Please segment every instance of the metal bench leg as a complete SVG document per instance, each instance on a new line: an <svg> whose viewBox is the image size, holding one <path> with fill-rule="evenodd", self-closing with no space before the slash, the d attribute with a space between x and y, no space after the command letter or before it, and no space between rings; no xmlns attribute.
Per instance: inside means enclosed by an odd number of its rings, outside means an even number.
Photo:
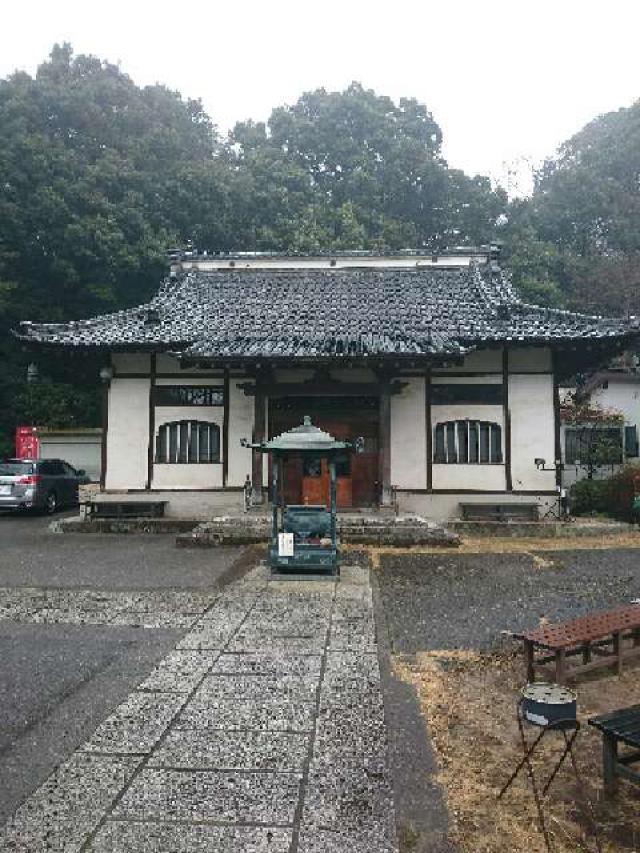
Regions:
<svg viewBox="0 0 640 853"><path fill-rule="evenodd" d="M618 745L617 740L614 736L603 733L603 779L605 796L612 797L616 794L617 784L616 766L618 758Z"/></svg>
<svg viewBox="0 0 640 853"><path fill-rule="evenodd" d="M616 672L618 675L622 675L623 665L623 661L621 651L621 636L620 632L613 633L613 650L615 658Z"/></svg>
<svg viewBox="0 0 640 853"><path fill-rule="evenodd" d="M535 679L534 654L534 646L533 642L529 640L524 640L524 646L527 674L527 682L532 683Z"/></svg>
<svg viewBox="0 0 640 853"><path fill-rule="evenodd" d="M557 684L564 685L566 682L566 668L565 649L557 649L555 657L555 678Z"/></svg>

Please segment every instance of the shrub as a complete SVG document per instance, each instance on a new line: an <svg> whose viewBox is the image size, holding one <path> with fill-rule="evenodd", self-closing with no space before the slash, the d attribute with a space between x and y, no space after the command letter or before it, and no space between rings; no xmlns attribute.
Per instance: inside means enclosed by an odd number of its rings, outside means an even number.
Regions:
<svg viewBox="0 0 640 853"><path fill-rule="evenodd" d="M602 513L621 520L628 521L636 520L632 506L635 494L640 490L640 465L627 465L611 477L604 480L592 480L586 479L579 481L572 486L570 492L572 514L581 515L592 513Z"/></svg>

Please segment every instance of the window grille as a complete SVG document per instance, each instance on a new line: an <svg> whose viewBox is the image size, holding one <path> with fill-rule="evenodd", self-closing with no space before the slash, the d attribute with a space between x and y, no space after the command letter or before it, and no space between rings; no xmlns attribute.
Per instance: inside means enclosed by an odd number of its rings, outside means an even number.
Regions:
<svg viewBox="0 0 640 853"><path fill-rule="evenodd" d="M434 428L434 463L465 464L493 464L502 463L502 433L501 426L493 422L469 420L468 419L439 423Z"/></svg>
<svg viewBox="0 0 640 853"><path fill-rule="evenodd" d="M216 386L161 385L157 385L154 390L155 406L224 406L224 388Z"/></svg>
<svg viewBox="0 0 640 853"><path fill-rule="evenodd" d="M623 457L637 455L634 439L636 434L620 426L603 426L590 424L567 427L565 431L565 460L566 464L602 465L623 463Z"/></svg>
<svg viewBox="0 0 640 853"><path fill-rule="evenodd" d="M220 429L217 424L193 420L183 420L164 424L159 427L156 437L156 447L155 460L158 463L179 464L220 463Z"/></svg>

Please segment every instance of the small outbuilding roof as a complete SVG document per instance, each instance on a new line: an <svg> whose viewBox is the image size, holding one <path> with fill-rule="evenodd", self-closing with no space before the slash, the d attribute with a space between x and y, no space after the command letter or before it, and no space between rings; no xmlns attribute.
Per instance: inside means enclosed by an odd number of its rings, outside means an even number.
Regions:
<svg viewBox="0 0 640 853"><path fill-rule="evenodd" d="M532 343L607 340L638 333L629 323L527 304L521 300L495 261L467 256L457 264L451 255L441 264L418 258L367 265L366 256L358 255L352 267L344 258L338 265L296 262L285 265L252 263L243 268L196 262L165 280L152 301L135 308L64 324L22 323L17 335L32 343L78 348L178 351L183 359L198 361L284 360L459 356L475 348L511 341Z"/></svg>

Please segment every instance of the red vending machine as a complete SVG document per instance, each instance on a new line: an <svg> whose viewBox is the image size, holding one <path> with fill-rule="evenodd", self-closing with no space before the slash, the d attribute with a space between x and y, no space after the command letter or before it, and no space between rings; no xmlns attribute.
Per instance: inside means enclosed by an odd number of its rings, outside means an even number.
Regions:
<svg viewBox="0 0 640 853"><path fill-rule="evenodd" d="M38 440L36 428L28 426L20 426L16 428L15 443L16 457L22 459L34 459L38 457Z"/></svg>

